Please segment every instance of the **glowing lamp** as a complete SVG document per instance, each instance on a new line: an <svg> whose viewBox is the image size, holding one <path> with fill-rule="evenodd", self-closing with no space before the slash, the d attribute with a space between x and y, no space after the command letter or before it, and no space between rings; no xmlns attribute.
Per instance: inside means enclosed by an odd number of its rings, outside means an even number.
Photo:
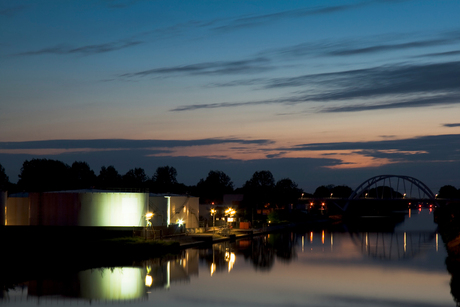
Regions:
<svg viewBox="0 0 460 307"><path fill-rule="evenodd" d="M148 275L146 275L145 280L145 284L148 288L149 287L153 284L153 280L152 276Z"/></svg>

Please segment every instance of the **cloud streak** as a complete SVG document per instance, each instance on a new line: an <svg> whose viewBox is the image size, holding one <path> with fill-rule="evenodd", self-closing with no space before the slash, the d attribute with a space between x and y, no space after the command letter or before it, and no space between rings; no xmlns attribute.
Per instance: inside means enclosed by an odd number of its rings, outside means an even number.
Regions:
<svg viewBox="0 0 460 307"><path fill-rule="evenodd" d="M369 55L386 52L395 51L402 51L410 49L418 49L443 46L457 44L460 42L460 31L449 31L438 33L434 35L412 33L380 35L376 37L366 38L351 38L339 41L327 41L303 43L260 53L263 56L272 55L283 58L321 57L343 57ZM449 51L451 52L433 53L432 56L440 56L455 55L457 51ZM417 56L417 57L430 56L430 54ZM422 36L416 40L415 36Z"/></svg>
<svg viewBox="0 0 460 307"><path fill-rule="evenodd" d="M232 20L224 25L214 27L213 30L218 31L228 31L249 28L296 18L304 18L314 16L332 14L357 9L374 4L385 3L395 3L407 1L407 0L394 1L392 0L376 0L372 1L367 1L350 4L327 6L319 6L311 8L303 8L267 14L239 17Z"/></svg>
<svg viewBox="0 0 460 307"><path fill-rule="evenodd" d="M104 53L115 51L132 47L139 45L144 43L141 41L114 41L116 42L111 42L99 44L88 45L77 47L72 47L63 45L59 45L36 50L19 53L15 54L15 56L34 56L47 54L62 55L77 54L84 55L88 55Z"/></svg>
<svg viewBox="0 0 460 307"><path fill-rule="evenodd" d="M270 62L268 58L259 57L250 59L237 61L226 61L206 62L202 63L179 66L157 68L131 73L123 74L119 76L128 78L135 77L143 77L151 75L183 74L188 75L221 75L234 74L257 73L266 71L273 68L269 66Z"/></svg>
<svg viewBox="0 0 460 307"><path fill-rule="evenodd" d="M250 17L240 17L233 20L225 25L219 26L214 28L214 30L219 31L226 31L238 29L258 26L269 23L277 22L283 20L294 18L300 18L317 15L321 15L334 13L359 8L370 4L370 2L367 2L354 4L344 5L328 6L312 8L306 8L291 10L269 14L249 16Z"/></svg>
<svg viewBox="0 0 460 307"><path fill-rule="evenodd" d="M352 70L330 73L308 75L286 78L268 79L264 81L253 79L257 82L265 82L263 87L267 89L280 88L306 88L303 93L274 99L255 101L214 103L208 104L197 104L181 106L170 111L188 111L200 109L209 109L274 104L295 104L313 102L341 102L340 106L328 106L315 110L319 113L342 112L354 112L370 110L388 109L455 104L460 103L460 62L445 62L432 64L380 66L366 69ZM365 99L362 104L343 104L354 99ZM375 103L376 99L385 99L386 103Z"/></svg>
<svg viewBox="0 0 460 307"><path fill-rule="evenodd" d="M450 124L445 124L442 126L451 128L454 127L460 127L460 123L448 123Z"/></svg>
<svg viewBox="0 0 460 307"><path fill-rule="evenodd" d="M186 140L139 140L117 139L104 139L82 140L52 140L36 141L14 142L0 142L0 149L5 150L28 149L101 149L134 149L157 148L171 148L191 146L202 146L233 143L238 144L248 144L265 145L273 143L273 141L262 139L258 139L252 140L248 139L228 138L207 138L209 139Z"/></svg>
<svg viewBox="0 0 460 307"><path fill-rule="evenodd" d="M15 16L17 14L26 8L26 7L22 5L18 5L16 6L4 7L0 7L0 16L9 17Z"/></svg>
<svg viewBox="0 0 460 307"><path fill-rule="evenodd" d="M344 142L322 143L312 143L302 144L289 149L293 150L354 150L361 149L384 150L398 149L404 151L422 151L445 150L445 148L460 148L460 134L448 134L444 135L422 136L407 139L391 140L386 140L363 142ZM283 150L287 150L284 147Z"/></svg>

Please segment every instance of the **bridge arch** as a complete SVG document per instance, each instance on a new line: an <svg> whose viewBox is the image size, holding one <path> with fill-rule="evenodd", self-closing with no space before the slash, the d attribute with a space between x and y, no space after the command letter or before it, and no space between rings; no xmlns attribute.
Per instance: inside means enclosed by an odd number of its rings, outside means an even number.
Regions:
<svg viewBox="0 0 460 307"><path fill-rule="evenodd" d="M404 197L410 199L427 199L436 202L435 194L422 182L414 177L397 175L379 175L368 179L358 186L350 196L344 208L344 212L352 200L360 199L367 196L366 194L369 189L375 189L376 193L376 198L384 199L385 198L389 199L396 198L396 192L403 192ZM382 192L380 196L378 192L378 186L384 187L386 183L388 188L390 186L390 196L389 198Z"/></svg>

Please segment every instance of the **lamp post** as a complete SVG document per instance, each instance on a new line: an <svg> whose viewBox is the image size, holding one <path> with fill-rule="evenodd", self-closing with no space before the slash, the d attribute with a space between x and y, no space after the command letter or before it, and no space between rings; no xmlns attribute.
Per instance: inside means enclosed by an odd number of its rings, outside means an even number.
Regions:
<svg viewBox="0 0 460 307"><path fill-rule="evenodd" d="M147 239L147 235L148 227L152 226L151 219L153 217L154 213L150 212L147 212L145 216L146 220L145 237L145 239Z"/></svg>
<svg viewBox="0 0 460 307"><path fill-rule="evenodd" d="M231 219L232 217L232 220L231 220L233 223L233 217L235 215L236 211L232 208L227 208L229 209L225 210L225 215L230 217ZM227 226L229 222L228 221L228 217L227 220Z"/></svg>
<svg viewBox="0 0 460 307"><path fill-rule="evenodd" d="M152 216L153 218L154 213L150 212L149 212L147 213L146 213L145 217L147 222L147 226L151 226L152 225L150 219L151 221Z"/></svg>
<svg viewBox="0 0 460 307"><path fill-rule="evenodd" d="M213 233L215 233L215 219L216 211L213 207L210 212L211 212L211 216L213 217Z"/></svg>

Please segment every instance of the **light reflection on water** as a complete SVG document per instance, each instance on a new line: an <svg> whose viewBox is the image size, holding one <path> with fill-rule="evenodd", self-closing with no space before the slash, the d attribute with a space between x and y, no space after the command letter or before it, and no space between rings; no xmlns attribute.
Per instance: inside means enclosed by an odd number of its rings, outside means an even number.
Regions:
<svg viewBox="0 0 460 307"><path fill-rule="evenodd" d="M445 261L447 254L437 232L430 210L412 211L403 223L396 225L393 232L363 231L344 231L320 229L266 235L250 240L242 240L217 244L205 249L191 249L184 251L180 257L148 260L131 267L104 268L83 271L65 276L58 280L32 280L4 294L2 303L10 306L65 305L73 303L94 305L112 303L140 306L155 305L162 306L348 306L455 306L450 290L450 276L446 270Z"/></svg>

